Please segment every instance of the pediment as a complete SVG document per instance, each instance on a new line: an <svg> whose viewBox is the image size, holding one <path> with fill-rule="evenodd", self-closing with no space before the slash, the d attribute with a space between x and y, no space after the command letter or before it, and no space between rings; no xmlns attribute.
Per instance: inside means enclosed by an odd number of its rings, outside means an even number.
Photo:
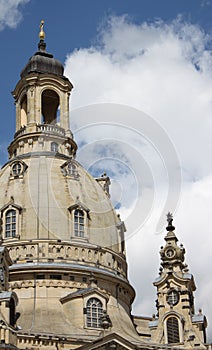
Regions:
<svg viewBox="0 0 212 350"><path fill-rule="evenodd" d="M75 204L71 205L68 209L70 212L76 209L80 209L86 212L87 212L87 214L89 213L90 209L81 202L78 200L77 200Z"/></svg>
<svg viewBox="0 0 212 350"><path fill-rule="evenodd" d="M20 213L22 209L23 208L19 205L14 203L14 199L12 196L11 198L4 206L0 208L0 212L2 212L8 208L12 208L17 209Z"/></svg>
<svg viewBox="0 0 212 350"><path fill-rule="evenodd" d="M71 159L69 160L68 160L60 166L61 168L62 169L66 167L69 163L76 165L74 166L79 166L79 164L76 160L72 159Z"/></svg>
<svg viewBox="0 0 212 350"><path fill-rule="evenodd" d="M91 295L96 295L101 297L107 300L107 302L109 298L107 294L101 291L97 288L91 287L87 287L89 288L82 289L72 293L70 293L66 296L61 298L60 301L63 304L77 298L84 297Z"/></svg>
<svg viewBox="0 0 212 350"><path fill-rule="evenodd" d="M101 350L106 349L111 350L115 349L116 350L123 350L127 349L129 350L138 349L138 343L135 344L116 333L112 333L108 335L97 340L96 341L78 348L80 350ZM139 344L139 349L143 350L146 349L152 349L152 347L146 344Z"/></svg>

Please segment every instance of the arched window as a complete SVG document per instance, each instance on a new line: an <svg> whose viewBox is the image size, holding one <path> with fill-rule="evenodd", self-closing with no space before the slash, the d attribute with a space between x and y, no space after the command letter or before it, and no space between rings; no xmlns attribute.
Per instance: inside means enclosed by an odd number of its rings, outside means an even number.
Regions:
<svg viewBox="0 0 212 350"><path fill-rule="evenodd" d="M75 164L71 163L69 163L67 167L67 171L68 175L76 177L74 176L77 176L77 169Z"/></svg>
<svg viewBox="0 0 212 350"><path fill-rule="evenodd" d="M52 142L51 145L51 152L58 152L58 144L56 142Z"/></svg>
<svg viewBox="0 0 212 350"><path fill-rule="evenodd" d="M102 303L99 299L95 298L90 298L87 302L86 308L87 314L87 327L98 328L102 327L101 326L101 318L103 314L103 310Z"/></svg>
<svg viewBox="0 0 212 350"><path fill-rule="evenodd" d="M16 235L16 210L12 209L11 209L7 211L5 217L5 237L15 237Z"/></svg>
<svg viewBox="0 0 212 350"><path fill-rule="evenodd" d="M20 162L16 162L12 167L12 175L14 176L18 176L22 173L23 169L21 168L23 168L21 163Z"/></svg>
<svg viewBox="0 0 212 350"><path fill-rule="evenodd" d="M180 342L179 329L179 325L178 320L177 318L172 316L167 319L167 333L168 343L178 343Z"/></svg>
<svg viewBox="0 0 212 350"><path fill-rule="evenodd" d="M42 109L43 123L46 124L53 124L53 125L59 122L59 110L60 100L58 95L55 91L48 89L47 89L43 91L42 96Z"/></svg>
<svg viewBox="0 0 212 350"><path fill-rule="evenodd" d="M24 95L21 101L20 108L21 106L21 110L20 115L21 118L20 122L22 128L24 126L27 125L27 97L28 96Z"/></svg>
<svg viewBox="0 0 212 350"><path fill-rule="evenodd" d="M79 237L84 237L85 230L84 223L84 212L82 210L78 209L77 208L74 212L74 236Z"/></svg>

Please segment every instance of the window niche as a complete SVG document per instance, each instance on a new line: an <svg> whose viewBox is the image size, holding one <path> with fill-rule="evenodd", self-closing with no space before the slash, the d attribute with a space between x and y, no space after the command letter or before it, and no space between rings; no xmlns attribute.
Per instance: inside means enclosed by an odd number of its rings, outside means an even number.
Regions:
<svg viewBox="0 0 212 350"><path fill-rule="evenodd" d="M58 94L53 90L49 89L45 89L42 93L41 98L42 122L42 123L46 124L50 124L54 125L59 124L60 120L60 100Z"/></svg>

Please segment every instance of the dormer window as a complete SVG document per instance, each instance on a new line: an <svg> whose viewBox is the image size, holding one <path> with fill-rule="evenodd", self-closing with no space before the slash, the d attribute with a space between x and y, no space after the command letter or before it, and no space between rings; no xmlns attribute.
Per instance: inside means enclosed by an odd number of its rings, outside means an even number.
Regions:
<svg viewBox="0 0 212 350"><path fill-rule="evenodd" d="M64 176L70 177L71 178L77 180L79 179L78 166L76 162L72 160L67 162L66 162L61 166L61 170Z"/></svg>
<svg viewBox="0 0 212 350"><path fill-rule="evenodd" d="M77 176L77 170L76 165L72 163L68 163L67 168L67 173L69 176L73 176L73 177Z"/></svg>
<svg viewBox="0 0 212 350"><path fill-rule="evenodd" d="M16 236L16 210L12 209L9 210L8 209L5 215L5 238L14 237Z"/></svg>
<svg viewBox="0 0 212 350"><path fill-rule="evenodd" d="M20 162L15 163L12 167L12 174L15 176L19 176L22 172L22 167Z"/></svg>
<svg viewBox="0 0 212 350"><path fill-rule="evenodd" d="M13 197L11 197L10 202L0 209L1 214L2 228L3 230L2 235L4 239L19 238L19 234L20 216L22 209L19 205L15 204L14 201Z"/></svg>
<svg viewBox="0 0 212 350"><path fill-rule="evenodd" d="M72 229L71 232L71 236L72 238L81 239L87 239L88 233L88 221L90 218L89 213L89 209L85 207L82 203L78 201L79 202L69 207L68 209L71 215L71 225Z"/></svg>
<svg viewBox="0 0 212 350"><path fill-rule="evenodd" d="M26 172L27 166L24 162L20 161L16 161L11 164L11 169L10 173L11 179L21 177L23 177L25 170Z"/></svg>
<svg viewBox="0 0 212 350"><path fill-rule="evenodd" d="M87 301L86 310L87 327L96 328L100 328L102 327L101 323L101 319L103 315L103 307L102 303L99 299L95 298L91 298Z"/></svg>
<svg viewBox="0 0 212 350"><path fill-rule="evenodd" d="M77 209L74 212L74 236L77 237L84 237L85 233L85 223L84 214L83 210Z"/></svg>

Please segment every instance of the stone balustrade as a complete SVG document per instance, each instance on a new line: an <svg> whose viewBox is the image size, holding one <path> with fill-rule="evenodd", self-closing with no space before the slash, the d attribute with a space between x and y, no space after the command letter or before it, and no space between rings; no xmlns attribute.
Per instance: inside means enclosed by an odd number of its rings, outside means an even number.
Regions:
<svg viewBox="0 0 212 350"><path fill-rule="evenodd" d="M41 125L37 125L38 132L39 131L46 133L55 133L60 135L65 136L65 130L57 125L47 124L39 124Z"/></svg>
<svg viewBox="0 0 212 350"><path fill-rule="evenodd" d="M43 263L47 262L62 263L76 263L76 261L78 265L89 265L95 267L104 268L107 270L114 272L118 275L121 275L126 278L127 272L126 260L119 255L107 248L98 248L90 247L82 245L76 243L70 244L69 242L35 241L31 242L21 242L13 243L10 247L10 244L7 244L11 259L16 263L32 262L36 262L38 261Z"/></svg>
<svg viewBox="0 0 212 350"><path fill-rule="evenodd" d="M65 136L65 130L59 126L58 125L48 124L40 124L36 125L36 131L34 132L42 132L46 134L46 133L57 134L61 136ZM26 126L23 126L15 133L14 138L16 138L28 133L28 128L27 130Z"/></svg>

